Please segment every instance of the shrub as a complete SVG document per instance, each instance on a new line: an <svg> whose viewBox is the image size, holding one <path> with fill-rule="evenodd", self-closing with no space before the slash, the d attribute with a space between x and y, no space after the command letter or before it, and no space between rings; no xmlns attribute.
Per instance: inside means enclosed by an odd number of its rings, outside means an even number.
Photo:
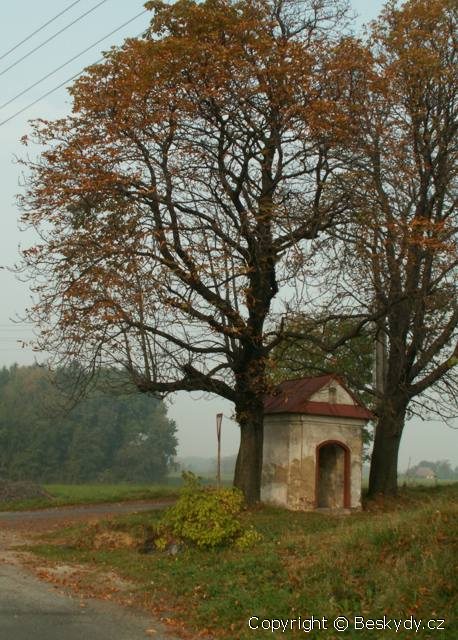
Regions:
<svg viewBox="0 0 458 640"><path fill-rule="evenodd" d="M203 487L197 477L190 472L185 472L183 476L184 484L178 501L168 509L158 526L157 532L158 536L155 541L156 547L163 550L171 543L181 542L191 544L201 548L211 548L227 545L239 539L243 539L244 533L239 517L243 506L243 494L235 488L218 489L213 487ZM245 542L245 546L253 536L252 532Z"/></svg>

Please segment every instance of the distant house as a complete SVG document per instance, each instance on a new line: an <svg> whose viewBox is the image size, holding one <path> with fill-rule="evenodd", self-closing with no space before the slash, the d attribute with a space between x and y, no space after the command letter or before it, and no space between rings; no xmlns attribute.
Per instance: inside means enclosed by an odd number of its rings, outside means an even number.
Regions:
<svg viewBox="0 0 458 640"><path fill-rule="evenodd" d="M433 469L429 467L425 466L421 466L421 467L416 468L414 473L417 478L427 479L430 480L435 479L436 475Z"/></svg>
<svg viewBox="0 0 458 640"><path fill-rule="evenodd" d="M361 508L362 428L373 416L352 393L337 375L325 375L287 381L279 385L274 392L265 398L263 463L261 497L262 501L295 510Z"/></svg>

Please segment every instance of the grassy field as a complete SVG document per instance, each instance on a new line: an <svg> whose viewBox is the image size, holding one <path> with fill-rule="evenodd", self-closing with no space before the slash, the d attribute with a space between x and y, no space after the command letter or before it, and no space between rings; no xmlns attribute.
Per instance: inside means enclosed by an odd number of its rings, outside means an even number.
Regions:
<svg viewBox="0 0 458 640"><path fill-rule="evenodd" d="M96 536L105 535L108 541L119 534L141 541L144 532L161 514L151 513L120 518L89 527L71 529L34 549L37 554L52 561L87 563L101 569L112 569L135 582L140 600L157 613L172 619L192 634L204 630L216 637L242 640L259 637L303 637L312 615L321 621L322 629L310 635L317 638L381 639L386 638L444 638L454 640L458 637L457 619L458 485L405 489L398 500L386 500L369 504L364 512L347 516L335 516L312 513L300 513L265 507L243 513L245 523L254 525L263 537L262 542L250 550L225 549L210 551L187 549L174 556L157 551L144 556L135 548L118 548L114 545L98 548L93 543ZM427 621L444 619L443 630L429 631L420 627L419 631L392 628L383 630L354 628L354 616L360 616L367 620L382 620L384 615L389 619L407 620L407 626L419 621L426 626ZM274 619L302 619L302 629L295 628L273 634L267 630L249 628L248 621L253 616L252 627ZM343 634L332 629L333 619L345 615L350 621L349 629Z"/></svg>
<svg viewBox="0 0 458 640"><path fill-rule="evenodd" d="M31 510L52 507L109 502L144 500L156 500L172 498L178 495L182 480L181 475L168 476L165 483L156 485L123 483L117 484L83 484L79 485L59 484L42 485L50 497L4 502L0 500L0 511L12 511ZM401 475L398 485L406 487L422 487L433 488L453 483L449 481L442 481L422 480L407 482ZM232 479L228 476L223 476L222 481L222 486L232 486ZM214 478L203 477L202 480L204 484L214 484ZM362 482L365 489L367 483Z"/></svg>
<svg viewBox="0 0 458 640"><path fill-rule="evenodd" d="M65 485L55 484L42 486L50 496L49 498L39 498L10 502L0 502L0 511L16 511L60 506L125 501L167 499L178 495L178 487L173 485L139 485L127 484L105 484Z"/></svg>

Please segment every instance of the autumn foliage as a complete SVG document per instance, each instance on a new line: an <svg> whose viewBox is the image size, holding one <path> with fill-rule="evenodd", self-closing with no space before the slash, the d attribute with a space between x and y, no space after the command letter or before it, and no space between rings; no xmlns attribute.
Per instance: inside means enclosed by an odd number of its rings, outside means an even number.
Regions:
<svg viewBox="0 0 458 640"><path fill-rule="evenodd" d="M79 358L95 367L106 361L127 367L140 390L163 393L179 390L197 390L220 394L234 402L241 433L241 446L235 480L250 502L259 498L262 449L262 420L266 357L276 341L271 305L281 286L293 276L288 263L299 245L337 223L348 207L345 199L336 199L332 186L333 176L343 171L336 153L351 132L352 77L363 62L358 43L338 37L335 28L346 12L340 2L305 2L298 8L290 4L246 1L236 3L213 0L203 3L180 1L172 5L147 3L154 13L149 34L107 54L104 62L89 69L70 89L74 100L73 115L59 121L35 123L35 137L46 149L37 163L31 163L32 175L23 204L25 221L40 229L45 241L25 252L25 259L37 280L39 300L31 315L42 325L42 344L59 358Z"/></svg>
<svg viewBox="0 0 458 640"><path fill-rule="evenodd" d="M263 398L267 388L266 363L270 353L285 336L289 311L303 311L312 267L323 268L326 253L318 259L309 252L316 238L343 239L343 250L337 250L344 271L346 248L356 257L356 284L364 293L364 309L347 305L363 326L371 321L408 322L400 331L404 336L423 322L422 309L434 308L437 287L426 285L427 305L410 292L423 286L415 273L437 273L430 258L442 244L441 261L449 259L453 228L444 213L452 202L443 164L454 160L443 151L449 143L428 126L453 117L456 135L456 111L438 110L435 102L449 103L443 41L454 36L438 27L425 48L422 30L457 12L447 0L410 1L401 13L388 6L367 46L343 33L347 14L346 2L338 0L291 2L264 0L208 0L202 3L180 0L173 4L147 2L153 16L149 33L107 53L103 62L88 69L72 86L73 113L64 120L35 122L33 138L46 149L37 161L29 161L30 178L22 202L24 222L38 229L42 240L24 253L25 267L36 285L36 303L29 315L42 329L37 345L59 362L76 359L92 370L106 364L125 367L141 391L164 394L182 390L215 393L233 402L242 437L234 481L250 503L259 499L262 460ZM422 101L422 89L437 77L442 81L430 109ZM364 284L369 265L376 295ZM427 158L426 140L436 145L433 158ZM425 349L425 342L415 338L414 352ZM395 293L381 299L381 290ZM426 211L422 197L432 204Z"/></svg>
<svg viewBox="0 0 458 640"><path fill-rule="evenodd" d="M332 264L328 261L329 270L339 277L340 304L374 320L374 333L380 346L377 385L365 385L373 397L378 418L371 469L370 493L392 493L396 491L398 450L406 417L415 413L422 416L434 414L446 419L456 414L456 396L457 382L455 362L458 354L458 329L457 178L458 85L456 81L457 45L457 6L448 0L411 0L400 7L390 2L372 28L370 47L373 55L371 73L367 75L367 92L359 117L359 133L348 151L354 167L347 177L353 215L341 239L333 242Z"/></svg>

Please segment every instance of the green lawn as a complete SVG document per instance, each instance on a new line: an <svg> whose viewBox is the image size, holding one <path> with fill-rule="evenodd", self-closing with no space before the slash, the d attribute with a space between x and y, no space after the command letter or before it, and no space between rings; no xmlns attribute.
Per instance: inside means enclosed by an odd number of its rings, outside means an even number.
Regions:
<svg viewBox="0 0 458 640"><path fill-rule="evenodd" d="M276 632L249 629L247 620L256 615L251 624L261 624L261 620L302 618L305 628L311 618L326 618L327 630L315 631L310 637L323 638L379 639L388 638L444 638L454 640L458 637L457 622L458 485L409 489L402 490L400 499L374 502L362 513L339 517L312 513L300 513L264 507L243 513L245 523L254 525L262 534L264 540L251 550L224 549L211 551L185 550L174 556L155 551L147 556L131 548L95 548L92 542L96 534L124 532L139 540L161 514L152 513L123 517L95 526L73 529L35 548L35 552L50 559L68 562L89 563L105 569L114 569L137 583L139 592L156 612L164 612L180 623L192 634L204 629L217 637L241 640L259 637L308 637L303 630ZM333 618L362 616L367 620L381 620L385 614L390 619L418 620L445 619L445 631L371 630L350 629L343 634L331 629Z"/></svg>
<svg viewBox="0 0 458 640"><path fill-rule="evenodd" d="M0 502L0 511L15 511L59 506L124 501L168 499L176 496L178 492L177 486L144 484L139 485L127 484L104 484L64 485L58 484L46 485L42 486L50 495L50 499L42 498L10 502Z"/></svg>

